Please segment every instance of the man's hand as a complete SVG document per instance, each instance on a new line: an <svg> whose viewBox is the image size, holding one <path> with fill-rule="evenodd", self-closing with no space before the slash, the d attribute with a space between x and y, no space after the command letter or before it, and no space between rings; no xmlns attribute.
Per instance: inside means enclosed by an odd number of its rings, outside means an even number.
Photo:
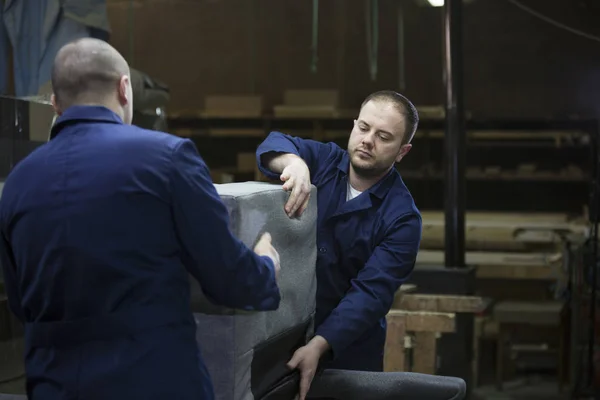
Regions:
<svg viewBox="0 0 600 400"><path fill-rule="evenodd" d="M311 192L310 171L304 160L296 156L293 161L284 168L280 176L281 181L285 182L283 188L285 191L290 192L290 196L284 208L287 214L290 218L294 216L300 216L305 210L307 208Z"/></svg>
<svg viewBox="0 0 600 400"><path fill-rule="evenodd" d="M272 239L270 234L266 231L261 237L254 247L254 251L257 255L261 256L265 256L269 257L273 261L275 268L275 274L277 279L280 271L280 258L278 253L271 243Z"/></svg>
<svg viewBox="0 0 600 400"><path fill-rule="evenodd" d="M308 344L300 348L296 351L287 365L290 369L294 369L298 368L300 370L301 378L299 392L299 400L305 400L319 363L321 356L329 349L329 345L325 339L321 336L315 336Z"/></svg>

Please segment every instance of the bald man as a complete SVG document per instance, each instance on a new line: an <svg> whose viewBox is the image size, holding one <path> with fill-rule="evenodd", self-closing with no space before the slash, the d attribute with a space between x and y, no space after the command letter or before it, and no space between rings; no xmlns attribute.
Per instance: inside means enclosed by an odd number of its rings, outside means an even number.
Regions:
<svg viewBox="0 0 600 400"><path fill-rule="evenodd" d="M231 234L227 212L211 181L208 170L191 141L131 126L133 103L128 64L108 43L84 38L63 47L56 56L52 77L54 107L59 117L53 127L50 140L17 165L6 180L0 203L0 256L10 308L25 326L27 391L30 400L79 399L91 400L150 399L205 400L214 398L211 382L195 341L196 326L191 312L188 272L199 282L205 294L219 305L248 310L274 310L279 306L280 295L276 280L280 260L266 233L252 251Z"/></svg>

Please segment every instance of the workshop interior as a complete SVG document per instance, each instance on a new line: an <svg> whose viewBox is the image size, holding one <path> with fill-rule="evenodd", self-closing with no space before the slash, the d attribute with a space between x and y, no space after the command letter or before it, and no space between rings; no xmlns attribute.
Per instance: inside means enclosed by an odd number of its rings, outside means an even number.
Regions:
<svg viewBox="0 0 600 400"><path fill-rule="evenodd" d="M334 142L345 149L363 98L377 90L395 90L416 104L420 120L410 153L396 167L422 214L422 240L413 272L397 293L387 319L384 372L325 370L316 376L311 389L314 396L341 400L434 399L594 399L600 395L600 312L598 227L600 211L600 4L595 0L116 0L66 1L0 0L0 203L2 182L19 162L48 141L56 116L51 103L50 68L58 50L72 40L88 36L109 42L130 64L134 101L134 125L192 139L209 168L214 183L233 218L232 229L249 246L266 225L287 238L280 252L295 273L281 276L282 303L279 311L251 313L215 307L195 287L192 307L197 324L212 326L213 330L199 330L198 340L215 381L219 400L295 400L299 377L282 366L276 354L290 354L307 339L314 311L317 216L316 202L311 203L300 226L269 210L286 199L281 184L268 179L256 166L256 147L273 131L323 142ZM25 399L24 330L9 308L3 283L0 279L0 399ZM217 348L235 348L224 358ZM285 341L277 334L290 331Z"/></svg>

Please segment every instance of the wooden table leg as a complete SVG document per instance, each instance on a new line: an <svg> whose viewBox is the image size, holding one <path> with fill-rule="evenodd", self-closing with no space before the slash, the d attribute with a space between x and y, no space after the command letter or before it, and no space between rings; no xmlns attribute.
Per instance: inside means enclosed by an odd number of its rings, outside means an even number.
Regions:
<svg viewBox="0 0 600 400"><path fill-rule="evenodd" d="M436 373L437 361L436 352L437 336L437 332L415 332L414 352L415 356L414 356L412 372L434 375Z"/></svg>
<svg viewBox="0 0 600 400"><path fill-rule="evenodd" d="M405 317L396 315L398 316L388 316L387 321L387 330L384 357L384 372L405 372L405 351L404 344L406 332Z"/></svg>

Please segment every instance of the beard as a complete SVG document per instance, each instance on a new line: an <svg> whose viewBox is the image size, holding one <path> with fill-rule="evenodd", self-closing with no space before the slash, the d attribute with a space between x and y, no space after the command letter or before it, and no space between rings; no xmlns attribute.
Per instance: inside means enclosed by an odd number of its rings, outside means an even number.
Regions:
<svg viewBox="0 0 600 400"><path fill-rule="evenodd" d="M368 179L378 177L383 175L389 171L392 166L383 166L376 163L367 166L363 165L359 165L358 163L354 162L353 157L350 160L351 166L357 176Z"/></svg>

